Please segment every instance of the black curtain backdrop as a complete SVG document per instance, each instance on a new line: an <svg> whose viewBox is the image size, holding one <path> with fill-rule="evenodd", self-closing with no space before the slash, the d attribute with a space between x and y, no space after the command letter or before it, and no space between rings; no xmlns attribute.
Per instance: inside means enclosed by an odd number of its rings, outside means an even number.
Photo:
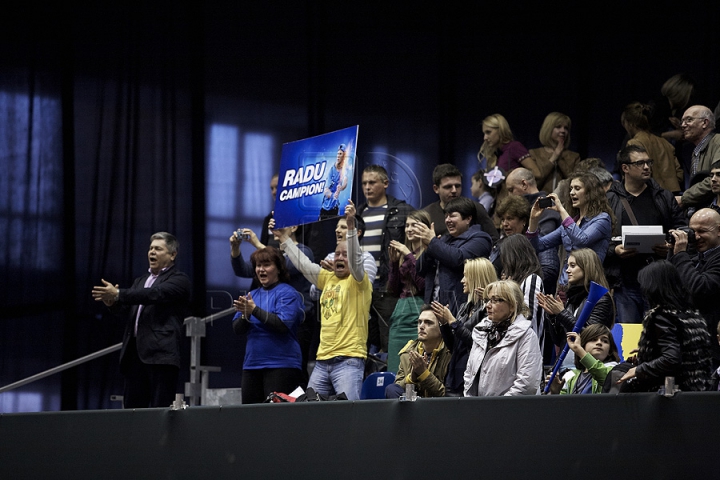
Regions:
<svg viewBox="0 0 720 480"><path fill-rule="evenodd" d="M453 162L468 176L477 169L475 156L482 142L481 120L498 111L507 117L517 139L534 149L542 120L549 111L561 111L573 118L572 149L611 164L625 134L618 119L625 104L655 98L664 80L677 73L688 72L701 84L712 109L720 99L717 26L720 18L717 5L679 5L668 0L597 5L509 1L494 5L483 4L480 12L448 4L386 3L339 4L332 2L158 2L24 2L4 11L0 26L0 386L121 341L122 321L110 318L89 292L102 278L126 286L147 268L146 251L151 233L167 229L180 239L179 267L194 279L194 314L204 316L225 307L250 282L233 277L228 260L228 233L240 226L258 227L271 207L268 188L270 174L278 168L282 143L359 124L358 166L380 163L394 168L391 192L420 208L434 200L430 174L437 163ZM108 397L122 392L116 354L0 396L0 411L117 408ZM211 387L239 387L243 348L224 319L209 327L202 362L224 370L211 376Z"/></svg>

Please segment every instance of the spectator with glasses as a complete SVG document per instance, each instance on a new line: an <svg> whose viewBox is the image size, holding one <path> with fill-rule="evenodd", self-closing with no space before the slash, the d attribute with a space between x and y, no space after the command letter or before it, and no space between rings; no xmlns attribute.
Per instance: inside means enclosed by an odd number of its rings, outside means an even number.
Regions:
<svg viewBox="0 0 720 480"><path fill-rule="evenodd" d="M623 177L622 182L615 183L606 196L617 221L613 237L622 236L622 226L639 225L662 225L664 233L686 225L683 211L679 207L671 192L663 188L651 177L655 164L644 147L630 143L617 156ZM605 272L614 294L617 310L617 321L624 323L641 323L646 309L637 276L639 271L649 263L666 257L668 251L664 241L655 246L652 253L638 253L636 249L624 246L621 241L611 241L604 262Z"/></svg>
<svg viewBox="0 0 720 480"><path fill-rule="evenodd" d="M682 190L681 185L684 185L684 177L682 168L676 156L674 146L663 138L652 133L648 116L651 107L636 101L626 106L621 116L621 124L630 137L627 144L643 147L653 162L652 177L662 188L677 194Z"/></svg>
<svg viewBox="0 0 720 480"><path fill-rule="evenodd" d="M715 133L715 117L708 107L697 105L689 108L685 111L681 123L684 139L695 145L691 160L691 177L700 172L709 172L713 164L720 160L720 138ZM681 196L681 207L694 207L708 205L712 199L711 182L709 177L688 188Z"/></svg>
<svg viewBox="0 0 720 480"><path fill-rule="evenodd" d="M516 282L509 280L502 280L489 284L484 290L487 312L487 317L475 326L472 333L473 342L464 376L464 396L503 396L534 395L539 393L543 364L538 338L525 315L527 311L523 293Z"/></svg>

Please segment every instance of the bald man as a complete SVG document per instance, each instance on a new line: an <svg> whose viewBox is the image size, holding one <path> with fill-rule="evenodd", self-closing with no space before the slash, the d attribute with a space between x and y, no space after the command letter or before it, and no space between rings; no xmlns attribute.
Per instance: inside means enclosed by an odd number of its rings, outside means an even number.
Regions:
<svg viewBox="0 0 720 480"><path fill-rule="evenodd" d="M715 135L715 116L709 108L701 105L696 105L687 109L683 116L681 126L685 140L695 145L691 161L691 177L700 172L710 172L714 163L720 161L720 136ZM712 200L711 181L709 177L689 188L683 193L680 203L682 207L694 207L707 206Z"/></svg>
<svg viewBox="0 0 720 480"><path fill-rule="evenodd" d="M685 285L692 297L693 303L706 320L713 348L713 364L716 369L720 364L720 347L716 336L717 326L720 319L720 309L716 300L720 294L720 214L712 209L704 208L697 211L690 219L689 226L695 233L697 255L691 258L687 251L688 243L688 234L681 230L669 230L675 240L675 244L671 251L669 260L676 266Z"/></svg>

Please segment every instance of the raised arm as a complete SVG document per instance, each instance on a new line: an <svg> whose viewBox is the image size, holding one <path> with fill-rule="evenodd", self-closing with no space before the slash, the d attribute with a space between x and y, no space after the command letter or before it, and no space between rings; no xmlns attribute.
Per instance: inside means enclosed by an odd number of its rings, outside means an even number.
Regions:
<svg viewBox="0 0 720 480"><path fill-rule="evenodd" d="M281 238L280 249L286 254L288 258L303 275L306 279L317 287L319 274L321 269L319 265L313 263L303 252L299 250L295 243L288 236L284 239Z"/></svg>

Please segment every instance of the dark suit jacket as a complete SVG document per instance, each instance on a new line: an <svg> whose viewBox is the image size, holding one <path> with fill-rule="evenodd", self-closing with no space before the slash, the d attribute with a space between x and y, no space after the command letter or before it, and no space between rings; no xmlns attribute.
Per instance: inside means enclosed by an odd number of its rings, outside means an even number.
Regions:
<svg viewBox="0 0 720 480"><path fill-rule="evenodd" d="M149 277L149 273L135 279L131 288L121 288L118 301L111 308L115 313L127 313L127 320L120 357L121 372L124 372L125 354L128 343L132 337L139 304L144 306L138 322L137 351L142 362L148 364L162 364L180 366L180 344L183 334L182 330L184 318L187 316L191 293L191 283L187 275L181 272L173 265L159 275L151 288L144 288L145 281Z"/></svg>

